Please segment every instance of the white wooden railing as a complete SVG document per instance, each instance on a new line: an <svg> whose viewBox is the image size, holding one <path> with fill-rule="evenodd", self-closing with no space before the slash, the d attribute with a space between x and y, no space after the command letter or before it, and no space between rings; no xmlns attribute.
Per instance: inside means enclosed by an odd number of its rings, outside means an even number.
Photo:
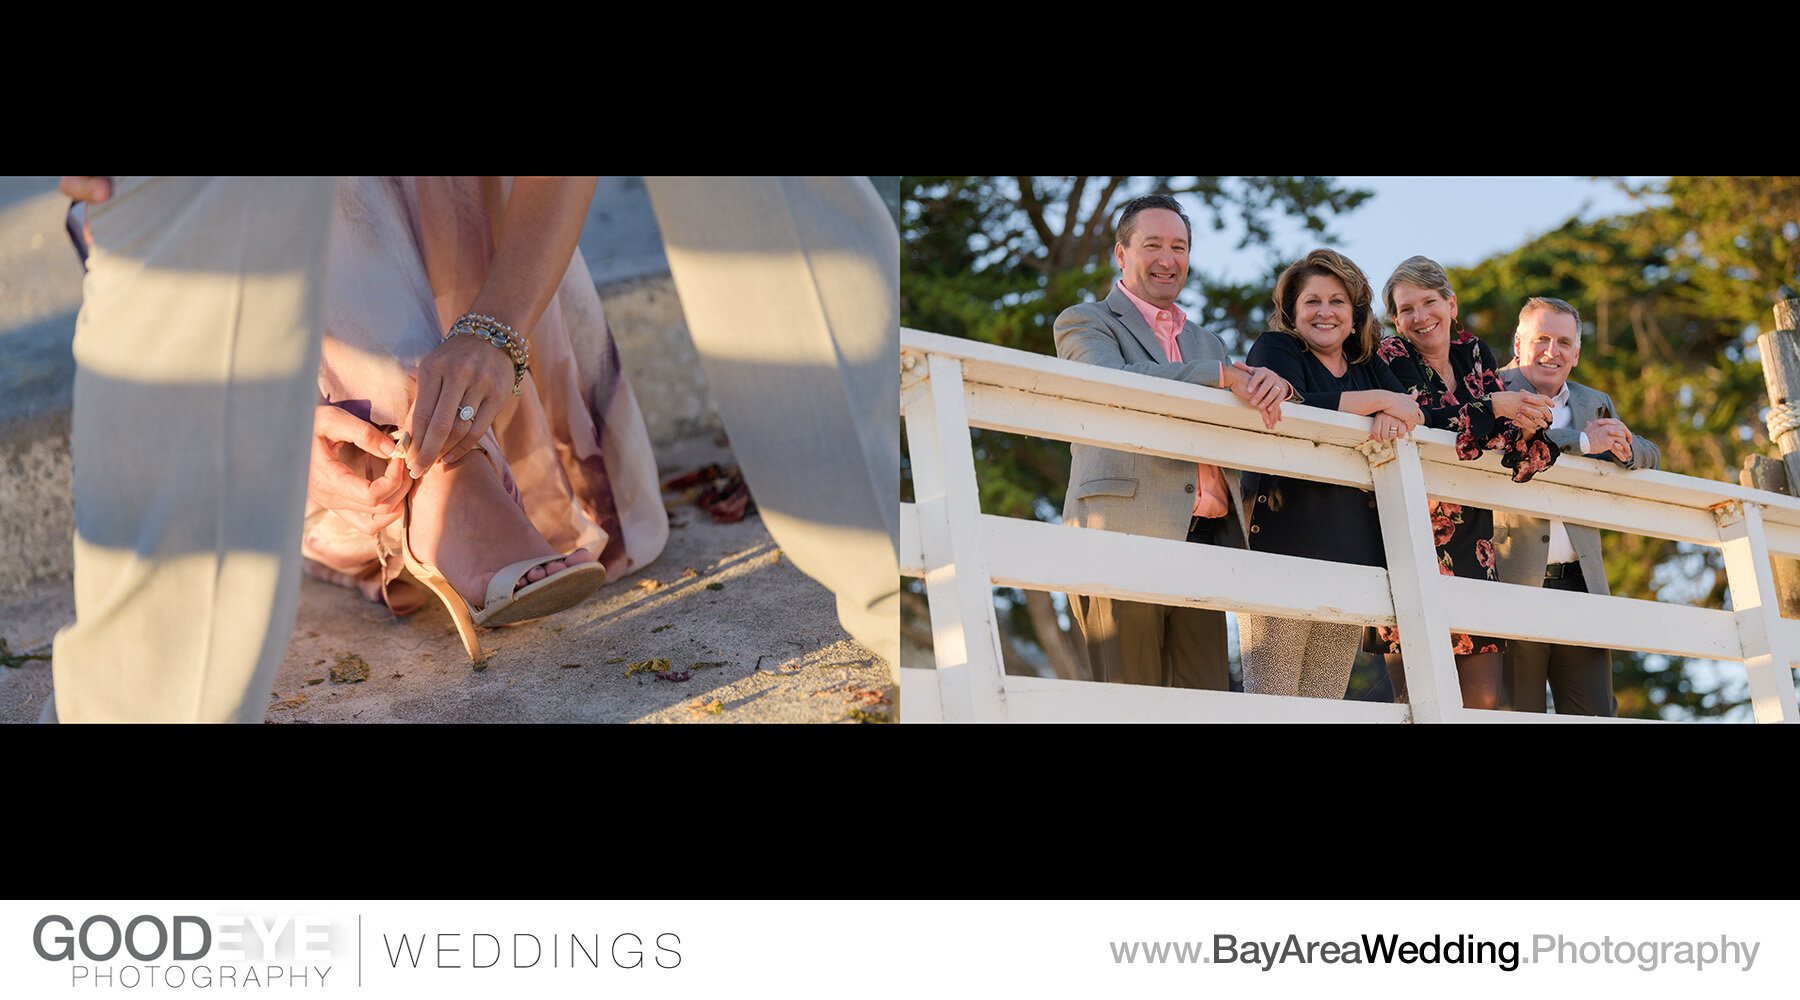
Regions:
<svg viewBox="0 0 1800 1000"><path fill-rule="evenodd" d="M1293 405L1273 432L1228 391L1106 369L903 328L901 402L911 459L915 501L901 506L901 572L925 579L936 668L902 668L900 710L902 721L1362 721L1623 722L1461 708L1450 630L1743 662L1757 722L1800 722L1792 665L1800 659L1800 622L1780 617L1769 554L1800 558L1800 501L1777 494L1659 471L1628 472L1608 463L1567 455L1527 484L1514 484L1494 453L1473 462L1457 461L1451 432L1422 429L1390 446L1367 441L1369 418ZM1367 624L1399 624L1410 706L1006 676L1003 670L992 592L999 586ZM979 510L971 426L1374 489L1388 562L1387 570L986 515ZM1438 574L1427 496L1720 548L1724 557L1733 611L1445 577Z"/></svg>

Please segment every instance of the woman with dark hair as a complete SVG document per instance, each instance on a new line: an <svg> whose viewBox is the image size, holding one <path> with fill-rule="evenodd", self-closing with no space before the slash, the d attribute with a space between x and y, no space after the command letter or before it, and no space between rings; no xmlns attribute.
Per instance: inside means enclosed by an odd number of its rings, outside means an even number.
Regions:
<svg viewBox="0 0 1800 1000"><path fill-rule="evenodd" d="M1416 391L1429 427L1456 431L1458 458L1475 459L1486 449L1499 448L1516 482L1523 482L1555 461L1556 451L1542 435L1553 419L1550 399L1539 394L1504 390L1492 351L1481 339L1456 326L1457 301L1442 266L1427 257L1415 256L1402 262L1384 286L1385 303L1399 335L1382 340L1377 352L1403 384ZM1432 501L1431 510L1440 574L1497 581L1492 511L1444 501ZM1451 636L1464 708L1496 708L1506 640L1454 632ZM1384 653L1398 702L1407 698L1396 627L1376 629L1372 651Z"/></svg>
<svg viewBox="0 0 1800 1000"><path fill-rule="evenodd" d="M1334 251L1320 248L1282 272L1274 293L1273 330L1260 336L1249 352L1249 365L1268 368L1289 381L1302 395L1306 405L1372 417L1371 439L1390 440L1409 432L1423 420L1422 410L1375 352L1379 327L1373 313L1371 286L1356 264ZM1253 550L1373 566L1386 565L1373 495L1359 488L1246 472L1242 488L1251 512L1249 546ZM1239 614L1245 691L1340 699L1345 693L1363 630L1355 624Z"/></svg>

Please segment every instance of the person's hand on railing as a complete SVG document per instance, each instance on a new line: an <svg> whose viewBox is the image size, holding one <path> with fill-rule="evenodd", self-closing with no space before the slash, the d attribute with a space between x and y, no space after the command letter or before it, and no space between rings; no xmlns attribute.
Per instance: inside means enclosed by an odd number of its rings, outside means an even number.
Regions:
<svg viewBox="0 0 1800 1000"><path fill-rule="evenodd" d="M1410 393L1388 393L1389 399L1376 416L1384 414L1399 421L1404 425L1401 434L1406 434L1424 422L1425 418L1423 412L1416 399L1417 389Z"/></svg>
<svg viewBox="0 0 1800 1000"><path fill-rule="evenodd" d="M1371 431L1369 435L1370 440L1381 441L1391 441L1408 434L1414 425L1404 419L1386 411L1378 411L1373 415Z"/></svg>
<svg viewBox="0 0 1800 1000"><path fill-rule="evenodd" d="M1233 362L1230 366L1222 368L1221 374L1223 386L1254 407L1262 411L1265 428L1273 429L1281 418L1281 403L1293 396L1293 390L1288 381L1270 369L1253 367L1241 362Z"/></svg>
<svg viewBox="0 0 1800 1000"><path fill-rule="evenodd" d="M1552 420L1552 403L1549 397L1536 393L1512 391L1490 393L1489 399L1495 416L1510 420L1522 430L1528 434L1549 426Z"/></svg>
<svg viewBox="0 0 1800 1000"><path fill-rule="evenodd" d="M1631 459L1633 434L1624 423L1614 418L1603 417L1589 422L1583 430L1588 442L1588 454L1612 453L1620 462L1629 463Z"/></svg>

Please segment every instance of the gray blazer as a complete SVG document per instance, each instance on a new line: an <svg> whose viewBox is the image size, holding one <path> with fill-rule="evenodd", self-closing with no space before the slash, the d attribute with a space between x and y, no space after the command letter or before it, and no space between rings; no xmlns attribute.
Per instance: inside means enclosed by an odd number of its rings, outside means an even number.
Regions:
<svg viewBox="0 0 1800 1000"><path fill-rule="evenodd" d="M1548 553L1549 523L1546 519L1495 511L1493 540L1498 558L1497 571L1500 581L1541 587ZM1580 435L1584 425L1606 413L1621 420L1608 394L1570 381L1568 385L1571 416L1570 427L1548 430L1548 436L1562 454L1580 454ZM1588 590L1594 594L1610 595L1597 528L1565 522L1565 528L1576 552ZM1660 450L1650 441L1634 433L1631 462L1621 463L1609 453L1600 457L1635 470L1658 467ZM1498 373L1508 390L1535 392L1515 360Z"/></svg>
<svg viewBox="0 0 1800 1000"><path fill-rule="evenodd" d="M1063 511L1063 523L1170 539L1185 539L1195 502L1196 466L1190 462L1072 443L1069 487ZM1226 360L1225 346L1218 336L1188 321L1176 338L1183 362L1169 363L1158 341L1134 303L1116 286L1104 302L1078 304L1063 311L1054 324L1054 336L1059 358L1213 387L1220 386L1220 364ZM1231 495L1236 544L1245 547L1241 496L1236 473L1226 469L1224 478Z"/></svg>

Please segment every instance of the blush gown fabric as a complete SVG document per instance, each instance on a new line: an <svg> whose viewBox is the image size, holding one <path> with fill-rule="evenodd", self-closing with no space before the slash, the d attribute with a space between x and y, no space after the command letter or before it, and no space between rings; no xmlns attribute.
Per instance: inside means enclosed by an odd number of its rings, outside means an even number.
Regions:
<svg viewBox="0 0 1800 1000"><path fill-rule="evenodd" d="M554 297L530 336L530 368L521 389L482 438L482 447L538 531L560 552L583 547L597 554L612 581L655 560L667 541L668 527L649 438L585 262L577 250ZM321 398L388 430L403 423L416 390L416 365L469 308L488 272L510 179L466 177L348 177L341 179L333 223L319 389ZM431 597L402 570L400 521L371 536L309 500L303 548L315 575L353 586L400 614L415 610Z"/></svg>

